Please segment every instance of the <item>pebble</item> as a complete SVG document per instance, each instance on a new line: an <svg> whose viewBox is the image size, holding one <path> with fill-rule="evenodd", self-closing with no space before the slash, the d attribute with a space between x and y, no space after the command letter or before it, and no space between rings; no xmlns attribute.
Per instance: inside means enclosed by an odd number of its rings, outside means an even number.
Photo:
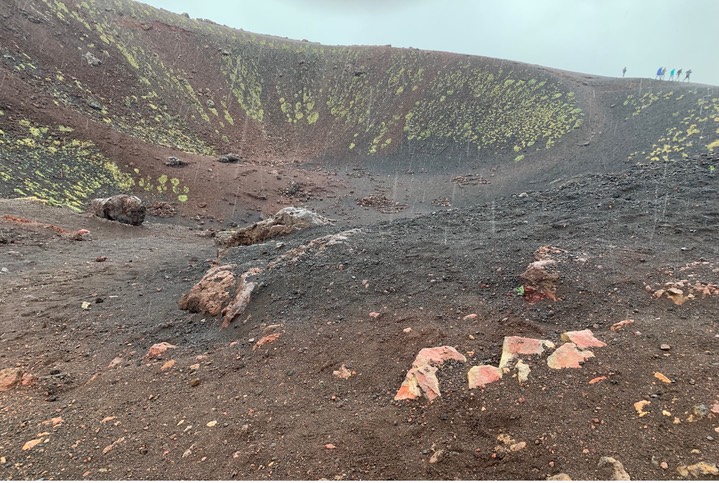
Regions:
<svg viewBox="0 0 719 483"><path fill-rule="evenodd" d="M668 344L661 344L660 349L664 351L667 351L671 350L671 346Z"/></svg>

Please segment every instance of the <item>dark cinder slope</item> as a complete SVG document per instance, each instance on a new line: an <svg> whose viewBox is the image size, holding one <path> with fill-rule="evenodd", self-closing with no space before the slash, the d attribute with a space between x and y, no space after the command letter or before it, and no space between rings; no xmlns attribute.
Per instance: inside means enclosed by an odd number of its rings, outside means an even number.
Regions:
<svg viewBox="0 0 719 483"><path fill-rule="evenodd" d="M80 209L95 194L134 190L151 197L181 203L198 199L212 186L194 171L171 170L162 163L164 155L183 155L209 169L212 157L231 151L239 154L245 163L267 165L321 161L337 168L353 164L396 175L400 185L417 181L405 177L416 173L493 174L503 180L478 192L451 195L451 202L464 203L525 188L527 180L546 183L564 175L609 170L624 162L679 158L716 147L719 104L712 87L631 79L602 79L490 58L384 47L332 47L253 34L124 0L35 0L4 3L0 8L4 28L0 32L0 120L0 192L7 196L33 196ZM228 178L220 172L216 185Z"/></svg>

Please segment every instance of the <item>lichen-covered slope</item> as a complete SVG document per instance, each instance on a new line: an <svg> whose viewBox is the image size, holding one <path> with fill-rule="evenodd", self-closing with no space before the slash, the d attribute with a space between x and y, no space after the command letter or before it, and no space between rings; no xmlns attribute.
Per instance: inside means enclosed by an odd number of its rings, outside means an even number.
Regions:
<svg viewBox="0 0 719 483"><path fill-rule="evenodd" d="M4 29L0 34L0 72L13 88L0 88L2 126L0 133L0 183L4 192L38 196L78 208L94 190L142 189L171 195L181 201L191 197L192 183L134 160L129 165L125 151L107 150L108 143L161 146L196 155L215 155L230 151L239 153L245 160L256 163L424 155L445 158L461 152L466 158L517 161L551 150L573 130L601 130L603 120L588 128L588 116L607 106L593 106L585 83L534 66L479 57L385 47L334 47L252 34L125 0L33 0L0 7ZM648 100L644 97L629 97L626 101L641 112ZM655 128L674 140L679 135L666 123ZM666 148L654 146L647 157L653 158ZM56 172L63 172L64 182L57 183ZM713 149L716 136L705 144ZM30 176L30 181L21 183L16 180ZM715 107L715 100L704 100Z"/></svg>

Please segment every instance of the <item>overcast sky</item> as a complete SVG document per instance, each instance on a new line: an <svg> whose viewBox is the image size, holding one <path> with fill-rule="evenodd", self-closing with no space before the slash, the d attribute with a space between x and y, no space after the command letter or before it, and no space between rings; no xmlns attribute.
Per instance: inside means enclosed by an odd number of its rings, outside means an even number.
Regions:
<svg viewBox="0 0 719 483"><path fill-rule="evenodd" d="M667 66L667 78L672 68L692 69L691 81L719 86L719 0L200 0L143 0L144 3L179 13L186 12L194 18L206 18L222 24L252 32L313 41L329 45L386 45L463 53L519 61L578 72L620 77L623 66L627 66L627 76L653 78L659 66Z"/></svg>

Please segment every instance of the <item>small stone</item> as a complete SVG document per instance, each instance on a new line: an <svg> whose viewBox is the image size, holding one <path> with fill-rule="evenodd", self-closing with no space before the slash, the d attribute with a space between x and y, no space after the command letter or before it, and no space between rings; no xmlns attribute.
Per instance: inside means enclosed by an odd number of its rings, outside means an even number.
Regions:
<svg viewBox="0 0 719 483"><path fill-rule="evenodd" d="M466 315L463 318L464 321L473 320L477 318L478 316L477 314L473 313Z"/></svg>
<svg viewBox="0 0 719 483"><path fill-rule="evenodd" d="M369 313L369 317L374 319L379 318L381 314L378 312L374 312L374 311Z"/></svg>
<svg viewBox="0 0 719 483"><path fill-rule="evenodd" d="M162 343L155 344L151 347L146 355L146 358L151 359L156 358L160 356L169 349L176 348L177 346L170 344L166 342L160 342Z"/></svg>
<svg viewBox="0 0 719 483"><path fill-rule="evenodd" d="M30 440L25 443L22 448L22 451L27 451L33 448L39 444L43 442L43 438L39 438L31 440Z"/></svg>
<svg viewBox="0 0 719 483"><path fill-rule="evenodd" d="M634 402L634 407L639 417L647 416L646 415L650 413L648 412L643 410L646 406L651 404L651 402L647 400L642 400L635 403Z"/></svg>
<svg viewBox="0 0 719 483"><path fill-rule="evenodd" d="M355 371L348 369L343 363L340 368L337 370L333 371L333 375L338 378L343 379L348 379L355 374Z"/></svg>
<svg viewBox="0 0 719 483"><path fill-rule="evenodd" d="M662 382L667 384L671 384L673 382L663 374L659 372L655 372L654 375L654 377Z"/></svg>
<svg viewBox="0 0 719 483"><path fill-rule="evenodd" d="M200 385L201 384L201 380L199 378L195 378L191 380L189 384L191 387L195 387Z"/></svg>
<svg viewBox="0 0 719 483"><path fill-rule="evenodd" d="M209 421L206 425L208 427L213 427L217 425L217 421L215 420L211 420L213 421Z"/></svg>
<svg viewBox="0 0 719 483"><path fill-rule="evenodd" d="M0 370L0 391L7 391L13 388L19 384L22 380L22 371L17 368L8 368Z"/></svg>
<svg viewBox="0 0 719 483"><path fill-rule="evenodd" d="M664 351L668 351L671 350L671 346L668 344L661 344L660 347L660 349Z"/></svg>
<svg viewBox="0 0 719 483"><path fill-rule="evenodd" d="M410 333L412 330L412 328L411 327L408 327L403 329L403 333L408 334L406 333Z"/></svg>
<svg viewBox="0 0 719 483"><path fill-rule="evenodd" d="M164 363L161 367L161 371L164 372L170 370L176 363L177 362L173 359L171 359Z"/></svg>
<svg viewBox="0 0 719 483"><path fill-rule="evenodd" d="M568 474L564 473L560 473L546 478L547 481L571 481L572 479Z"/></svg>
<svg viewBox="0 0 719 483"><path fill-rule="evenodd" d="M631 480L630 476L625 470L622 463L614 458L605 456L600 458L598 465L598 468L603 468L608 466L612 466L612 473L610 477L611 480L627 481Z"/></svg>
<svg viewBox="0 0 719 483"><path fill-rule="evenodd" d="M665 470L668 469L668 463L664 461L662 461L659 466L663 469Z"/></svg>

